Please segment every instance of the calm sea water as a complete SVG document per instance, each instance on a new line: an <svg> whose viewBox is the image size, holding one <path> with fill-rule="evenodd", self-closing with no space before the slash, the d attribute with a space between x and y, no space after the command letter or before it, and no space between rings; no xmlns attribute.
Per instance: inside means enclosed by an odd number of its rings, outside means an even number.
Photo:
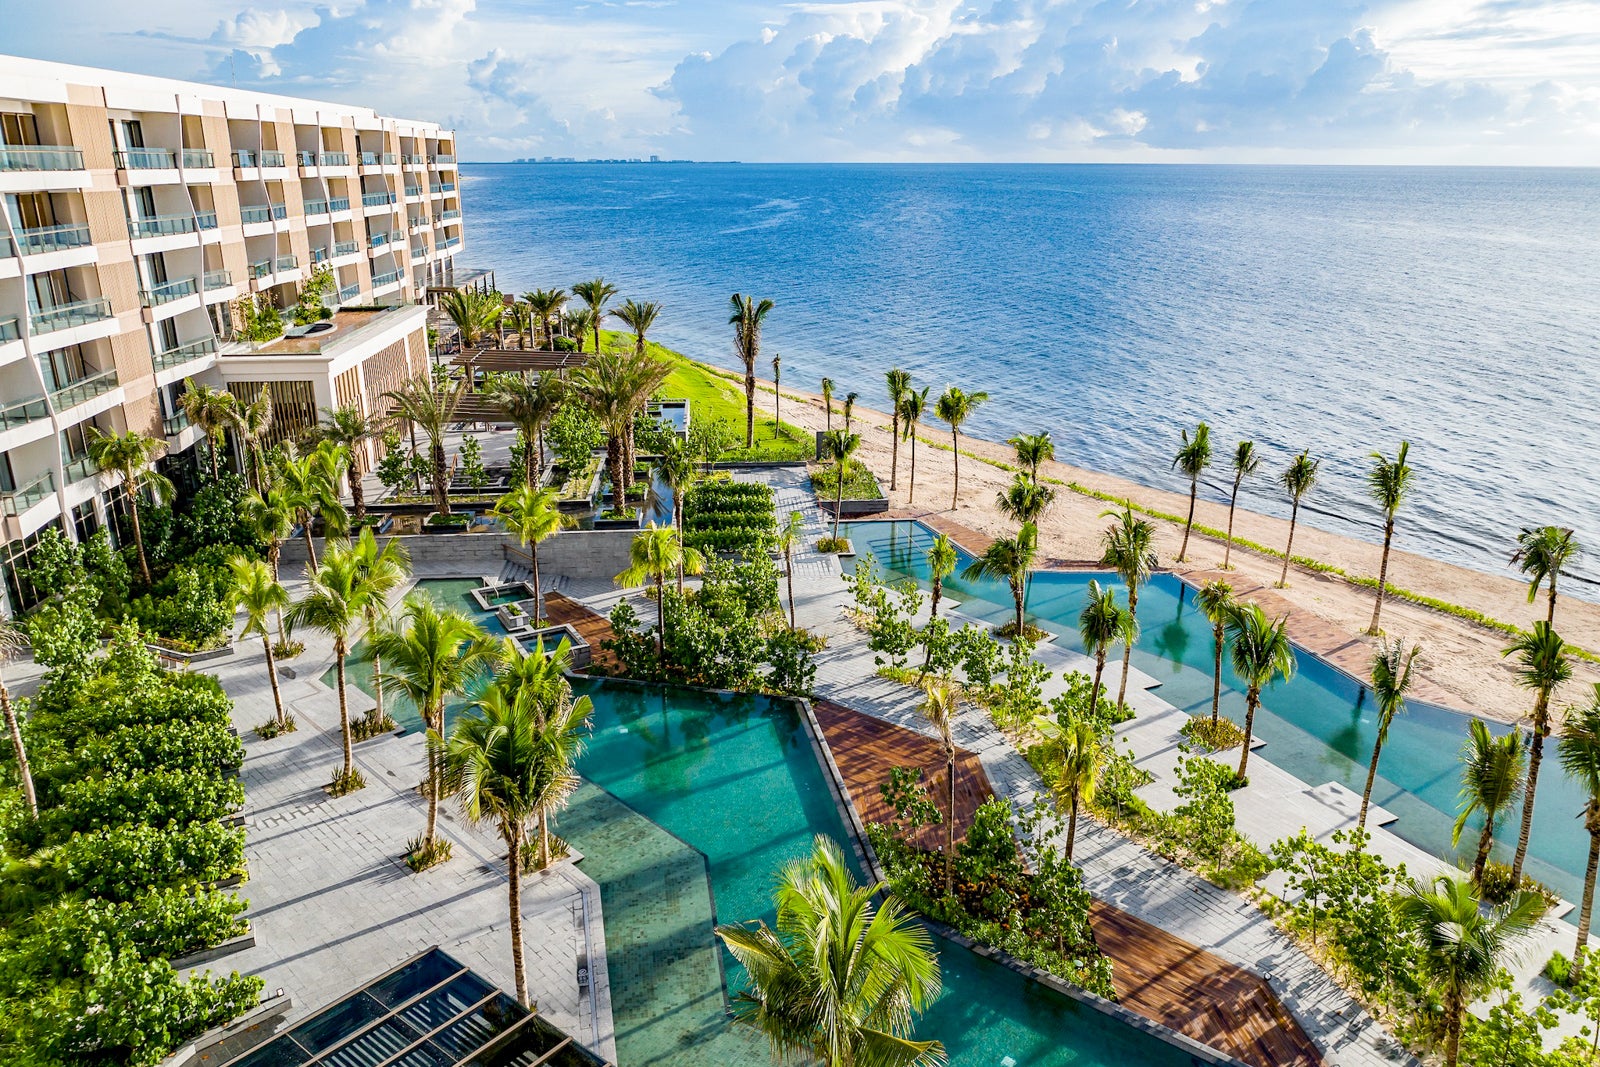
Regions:
<svg viewBox="0 0 1600 1067"><path fill-rule="evenodd" d="M1288 514L1275 479L1292 454L1307 446L1324 462L1305 517L1322 527L1375 540L1382 534L1362 483L1370 452L1411 439L1417 489L1396 533L1399 547L1489 571L1505 571L1517 527L1552 522L1574 526L1594 549L1571 592L1600 596L1600 512L1591 507L1590 474L1600 463L1600 170L1054 166L698 165L466 166L472 263L496 268L501 289L519 292L604 275L630 296L666 305L655 337L700 359L734 365L726 301L735 290L775 299L764 348L782 355L784 381L814 390L824 374L871 406L884 405L883 370L899 364L936 393L949 383L990 392L969 430L989 438L1048 428L1063 460L1173 490L1187 487L1169 468L1179 429L1206 418L1218 434L1220 460L1237 437L1254 437L1268 460L1241 500L1258 511ZM1217 469L1205 489L1225 500L1226 471Z"/></svg>

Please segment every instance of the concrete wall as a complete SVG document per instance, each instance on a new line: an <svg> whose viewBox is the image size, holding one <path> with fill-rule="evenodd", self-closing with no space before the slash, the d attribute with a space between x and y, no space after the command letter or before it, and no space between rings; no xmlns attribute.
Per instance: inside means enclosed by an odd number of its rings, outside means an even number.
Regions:
<svg viewBox="0 0 1600 1067"><path fill-rule="evenodd" d="M433 534L401 535L399 539L410 552L416 570L435 573L450 571L465 575L499 575L507 561L524 566L528 564L518 543L512 537L490 533L473 534ZM628 567L631 543L637 530L615 531L565 531L543 542L539 548L541 577L547 588L555 577L610 579ZM281 558L288 565L302 565L306 559L304 539L296 536L283 544ZM319 559L325 539L317 538Z"/></svg>

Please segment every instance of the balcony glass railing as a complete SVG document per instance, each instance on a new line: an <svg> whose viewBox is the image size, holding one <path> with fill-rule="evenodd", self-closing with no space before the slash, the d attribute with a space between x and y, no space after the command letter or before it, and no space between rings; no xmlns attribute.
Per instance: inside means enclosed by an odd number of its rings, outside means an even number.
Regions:
<svg viewBox="0 0 1600 1067"><path fill-rule="evenodd" d="M141 238L191 233L196 231L196 218L190 214L176 214L142 218L134 218L127 221L131 238Z"/></svg>
<svg viewBox="0 0 1600 1067"><path fill-rule="evenodd" d="M286 158L284 153L280 151L263 150L260 154L260 166L264 168L283 167L286 165Z"/></svg>
<svg viewBox="0 0 1600 1067"><path fill-rule="evenodd" d="M144 306L153 308L181 298L196 294L199 290L198 278L187 277L170 280L141 292L141 299Z"/></svg>
<svg viewBox="0 0 1600 1067"><path fill-rule="evenodd" d="M37 335L57 330L84 325L111 318L112 312L109 300L102 298L94 298L67 304L34 309L30 313L30 335Z"/></svg>
<svg viewBox="0 0 1600 1067"><path fill-rule="evenodd" d="M427 258L428 253L428 248L424 245L413 245L411 248L411 257L414 261Z"/></svg>
<svg viewBox="0 0 1600 1067"><path fill-rule="evenodd" d="M310 249L311 264L314 266L326 262L330 257L330 250L325 247L314 247Z"/></svg>
<svg viewBox="0 0 1600 1067"><path fill-rule="evenodd" d="M214 211L198 212L196 218L198 230L214 230L218 228L219 224L217 215Z"/></svg>
<svg viewBox="0 0 1600 1067"><path fill-rule="evenodd" d="M257 279L265 277L273 273L273 261L271 258L251 263L249 267L251 277Z"/></svg>
<svg viewBox="0 0 1600 1067"><path fill-rule="evenodd" d="M386 245L390 239L390 233L386 232L378 232L370 235L370 247L377 248Z"/></svg>
<svg viewBox="0 0 1600 1067"><path fill-rule="evenodd" d="M454 154L439 154L433 157L433 162L437 165L453 165L456 161Z"/></svg>
<svg viewBox="0 0 1600 1067"><path fill-rule="evenodd" d="M21 335L18 317L9 317L0 320L0 344L19 340Z"/></svg>
<svg viewBox="0 0 1600 1067"><path fill-rule="evenodd" d="M284 272L296 270L298 264L297 258L291 254L277 257L275 261L275 267L278 272Z"/></svg>
<svg viewBox="0 0 1600 1067"><path fill-rule="evenodd" d="M126 149L115 152L116 168L126 170L155 169L175 169L177 165L177 157L175 152L169 149L151 148L140 148L136 149Z"/></svg>
<svg viewBox="0 0 1600 1067"><path fill-rule="evenodd" d="M69 458L64 465L64 474L68 484L74 484L95 476L99 473L99 468L88 455Z"/></svg>
<svg viewBox="0 0 1600 1067"><path fill-rule="evenodd" d="M451 237L442 243L439 247L447 250L460 246L462 239L459 237Z"/></svg>
<svg viewBox="0 0 1600 1067"><path fill-rule="evenodd" d="M405 196L413 198L420 197L424 194L421 185L407 185L405 188Z"/></svg>
<svg viewBox="0 0 1600 1067"><path fill-rule="evenodd" d="M360 294L360 288L359 284L354 284L342 287L338 291L338 300L342 303L348 303L353 302L359 298Z"/></svg>
<svg viewBox="0 0 1600 1067"><path fill-rule="evenodd" d="M231 287L234 283L230 271L223 269L206 271L203 276L203 289L209 291Z"/></svg>
<svg viewBox="0 0 1600 1067"><path fill-rule="evenodd" d="M181 409L173 415L164 417L162 421L164 434L168 436L175 436L179 434L190 425L188 413Z"/></svg>
<svg viewBox="0 0 1600 1067"><path fill-rule="evenodd" d="M330 213L337 213L350 210L351 204L349 197L336 197L329 199L328 203Z"/></svg>
<svg viewBox="0 0 1600 1067"><path fill-rule="evenodd" d="M209 337L181 345L169 350L156 354L153 358L155 370L162 371L184 364L216 352L217 346L215 339Z"/></svg>
<svg viewBox="0 0 1600 1067"><path fill-rule="evenodd" d="M0 494L0 513L17 518L55 492L54 471L47 471L27 485L12 492Z"/></svg>
<svg viewBox="0 0 1600 1067"><path fill-rule="evenodd" d="M373 276L373 286L375 290L381 288L394 284L400 281L403 273L399 271L393 271Z"/></svg>
<svg viewBox="0 0 1600 1067"><path fill-rule="evenodd" d="M355 254L360 251L360 242L352 241L346 242L336 242L334 246L334 257L339 258Z"/></svg>
<svg viewBox="0 0 1600 1067"><path fill-rule="evenodd" d="M296 153L297 163L303 167L316 167L317 153L310 151L300 151Z"/></svg>
<svg viewBox="0 0 1600 1067"><path fill-rule="evenodd" d="M49 409L45 399L41 394L24 398L0 404L0 430L6 430L48 417Z"/></svg>
<svg viewBox="0 0 1600 1067"><path fill-rule="evenodd" d="M241 220L243 224L249 224L264 223L272 221L272 210L270 206L248 205L241 207Z"/></svg>
<svg viewBox="0 0 1600 1067"><path fill-rule="evenodd" d="M81 149L68 146L24 146L0 145L0 171L64 171L85 169Z"/></svg>
<svg viewBox="0 0 1600 1067"><path fill-rule="evenodd" d="M328 201L324 199L304 201L304 211L307 216L328 214L329 208Z"/></svg>
<svg viewBox="0 0 1600 1067"><path fill-rule="evenodd" d="M362 166L376 166L381 165L379 153L363 151L359 153L359 161Z"/></svg>
<svg viewBox="0 0 1600 1067"><path fill-rule="evenodd" d="M383 153L381 157L381 162L383 166L396 166L399 162L399 156L394 153Z"/></svg>
<svg viewBox="0 0 1600 1067"><path fill-rule="evenodd" d="M350 166L351 158L349 153L341 151L319 153L317 157L319 164L323 166Z"/></svg>
<svg viewBox="0 0 1600 1067"><path fill-rule="evenodd" d="M246 150L234 150L232 153L232 159L234 166L242 168L252 168L257 166L257 156L253 152Z"/></svg>
<svg viewBox="0 0 1600 1067"><path fill-rule="evenodd" d="M16 237L22 255L27 255L59 251L92 245L88 227L76 224L63 224L54 226L17 230Z"/></svg>
<svg viewBox="0 0 1600 1067"><path fill-rule="evenodd" d="M87 376L61 388L50 392L50 398L58 412L96 398L116 388L119 383L116 369L110 369Z"/></svg>
<svg viewBox="0 0 1600 1067"><path fill-rule="evenodd" d="M406 165L419 166L426 165L426 156L414 154L403 155L403 160Z"/></svg>
<svg viewBox="0 0 1600 1067"><path fill-rule="evenodd" d="M389 205L395 203L395 198L392 193L383 192L362 194L362 203L364 207L376 207Z"/></svg>
<svg viewBox="0 0 1600 1067"><path fill-rule="evenodd" d="M451 209L441 212L440 219L447 222L459 219L461 216L461 211L458 209Z"/></svg>
<svg viewBox="0 0 1600 1067"><path fill-rule="evenodd" d="M209 169L215 166L213 153L209 150L184 148L181 154L183 168L202 169Z"/></svg>

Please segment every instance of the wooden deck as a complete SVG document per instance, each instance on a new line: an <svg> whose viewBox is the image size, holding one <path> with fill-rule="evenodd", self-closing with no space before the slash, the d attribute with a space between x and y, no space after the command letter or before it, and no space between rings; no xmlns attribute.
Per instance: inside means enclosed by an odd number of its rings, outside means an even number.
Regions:
<svg viewBox="0 0 1600 1067"><path fill-rule="evenodd" d="M583 605L557 592L547 592L544 596L545 615L554 623L572 626L590 646L592 651L592 666L603 668L608 671L616 670L621 664L614 654L602 648L602 642L614 638L614 632L607 619Z"/></svg>
<svg viewBox="0 0 1600 1067"><path fill-rule="evenodd" d="M1311 1040L1260 977L1098 900L1089 916L1100 948L1113 961L1113 984L1122 1006L1257 1067L1321 1067L1322 1060ZM893 766L923 767L938 799L945 796L944 757L937 741L829 701L814 702L816 717L862 821L885 821L892 816L879 791ZM958 840L962 839L977 807L995 794L975 754L958 749L956 819ZM924 828L919 845L936 848L942 838L942 827Z"/></svg>

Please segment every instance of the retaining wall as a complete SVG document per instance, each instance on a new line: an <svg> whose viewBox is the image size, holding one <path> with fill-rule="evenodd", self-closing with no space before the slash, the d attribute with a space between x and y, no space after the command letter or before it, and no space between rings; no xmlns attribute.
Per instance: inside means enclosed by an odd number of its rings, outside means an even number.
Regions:
<svg viewBox="0 0 1600 1067"><path fill-rule="evenodd" d="M515 539L501 533L399 535L418 570L437 571L448 568L466 576L500 574L507 560L526 566L528 559ZM565 531L539 544L540 573L546 587L556 576L610 579L628 568L630 547L637 529L610 531ZM304 538L295 538L282 544L281 559L287 565L303 565L306 558ZM315 538L319 555L325 550L325 538Z"/></svg>

